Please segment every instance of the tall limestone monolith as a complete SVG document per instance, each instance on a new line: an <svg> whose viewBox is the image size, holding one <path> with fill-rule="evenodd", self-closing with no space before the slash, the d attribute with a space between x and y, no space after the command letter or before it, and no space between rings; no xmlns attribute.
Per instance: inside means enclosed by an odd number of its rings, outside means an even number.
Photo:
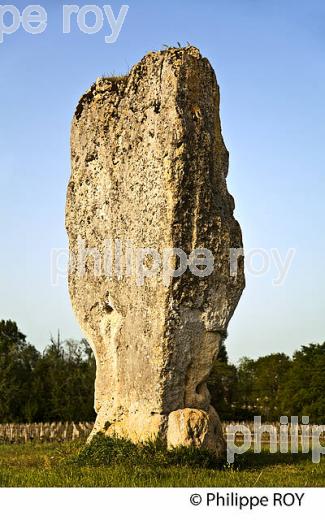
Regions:
<svg viewBox="0 0 325 520"><path fill-rule="evenodd" d="M125 77L100 78L80 100L73 119L71 140L72 173L68 188L66 212L66 226L69 238L71 261L69 287L73 307L82 329L95 354L97 365L95 393L96 424L93 431L119 435L138 442L160 435L170 447L180 445L204 447L221 454L225 447L217 411L212 408L206 382L213 362L244 287L244 267L241 255L242 242L240 226L233 216L234 202L227 189L228 153L222 137L219 114L219 90L214 72L208 60L200 55L198 49L190 47L148 53ZM236 258L236 265L231 267L231 258Z"/></svg>

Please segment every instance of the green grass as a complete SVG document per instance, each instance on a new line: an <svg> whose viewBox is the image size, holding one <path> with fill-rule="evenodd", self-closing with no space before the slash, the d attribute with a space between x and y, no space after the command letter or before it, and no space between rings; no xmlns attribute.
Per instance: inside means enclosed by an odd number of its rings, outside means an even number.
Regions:
<svg viewBox="0 0 325 520"><path fill-rule="evenodd" d="M270 454L266 451L260 454L249 452L239 458L235 467L224 466L214 469L199 466L208 462L203 455L201 461L193 454L193 459L180 451L168 460L162 450L149 448L135 461L135 452L126 447L114 446L115 454L110 454L106 460L96 458L96 450L84 449L84 444L76 441L56 443L9 445L0 445L0 487L229 487L243 486L247 487L288 486L325 486L325 462L322 458L320 464L312 464L311 454ZM107 457L103 446L103 454Z"/></svg>
<svg viewBox="0 0 325 520"><path fill-rule="evenodd" d="M86 445L79 451L77 456L70 458L70 461L80 466L107 466L126 465L132 467L151 467L155 469L158 467L165 468L178 466L215 469L223 466L225 461L221 461L206 450L200 450L196 448L182 447L167 451L164 441L158 438L157 440L144 443L135 444L129 440L123 439L116 437L106 437L101 434L97 434L94 438L91 443Z"/></svg>

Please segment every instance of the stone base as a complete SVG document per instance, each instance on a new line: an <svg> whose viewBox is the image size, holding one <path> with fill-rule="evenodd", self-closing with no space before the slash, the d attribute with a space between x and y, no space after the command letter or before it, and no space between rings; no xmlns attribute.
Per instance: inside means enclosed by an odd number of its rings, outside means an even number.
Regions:
<svg viewBox="0 0 325 520"><path fill-rule="evenodd" d="M164 438L167 424L167 416L158 414L154 414L149 416L140 413L136 414L131 414L120 421L115 422L109 426L105 433L107 436L116 436L129 439L134 443L153 441L159 436Z"/></svg>
<svg viewBox="0 0 325 520"><path fill-rule="evenodd" d="M180 446L206 449L221 457L225 454L226 446L219 417L214 408L210 406L208 412L193 408L180 409L172 412L168 415L154 414L150 415L138 413L130 415L112 423L105 422L98 417L94 429L88 440L89 442L95 434L101 432L108 436L116 436L128 439L135 443L153 441L159 437L165 439L168 450Z"/></svg>
<svg viewBox="0 0 325 520"><path fill-rule="evenodd" d="M168 416L155 413L151 414L138 412L124 416L119 419L112 421L109 414L102 408L98 414L94 427L87 441L89 443L97 433L102 433L107 436L115 436L128 439L135 443L153 441L159 436L163 438L166 436L167 422Z"/></svg>
<svg viewBox="0 0 325 520"><path fill-rule="evenodd" d="M177 410L171 413L168 418L167 441L167 445L169 449L180 446L193 447L206 449L216 454L221 457L225 453L226 445L223 435L221 423L218 415L211 405L208 412L198 409L188 408Z"/></svg>

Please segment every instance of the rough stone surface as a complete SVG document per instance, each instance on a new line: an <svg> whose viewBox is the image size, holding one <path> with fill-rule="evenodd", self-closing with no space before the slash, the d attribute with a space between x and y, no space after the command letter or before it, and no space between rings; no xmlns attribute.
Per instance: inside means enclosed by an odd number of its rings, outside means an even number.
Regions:
<svg viewBox="0 0 325 520"><path fill-rule="evenodd" d="M125 77L99 79L80 100L71 126L72 172L67 195L66 222L72 259L80 258L80 239L89 248L96 248L97 253L87 255L84 272L80 273L80 265L74 261L69 274L69 288L73 307L81 326L95 353L97 364L95 408L98 414L94 432L115 433L140 441L162 434L170 444L188 444L222 446L217 414L211 407L206 381L213 361L244 287L244 261L239 260L237 277L231 276L229 265L230 248L242 248L241 230L233 215L234 200L227 190L228 154L222 137L219 115L219 91L213 68L195 47L148 53ZM126 276L127 243L134 248L154 248L162 255L165 248L182 248L188 256L195 248L208 248L214 256L214 272L206 277L196 276L189 271L165 284L161 274L145 278L143 285L139 285L133 256L130 262L132 273ZM113 259L118 247L116 239L121 242L122 264L109 277L103 268L107 241L113 240Z"/></svg>
<svg viewBox="0 0 325 520"><path fill-rule="evenodd" d="M223 438L222 428L217 413L211 405L207 411L187 408L171 412L168 419L167 440L167 444L170 449L181 445L190 447L203 448L221 454L225 448L225 442Z"/></svg>

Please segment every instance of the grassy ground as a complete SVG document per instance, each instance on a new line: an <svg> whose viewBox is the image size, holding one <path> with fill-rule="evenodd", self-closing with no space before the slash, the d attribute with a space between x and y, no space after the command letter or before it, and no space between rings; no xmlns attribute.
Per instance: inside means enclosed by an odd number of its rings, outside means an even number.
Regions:
<svg viewBox="0 0 325 520"><path fill-rule="evenodd" d="M277 486L325 486L325 460L321 460L320 464L312 464L310 455L270 454L266 452L260 454L248 453L239 458L237 469L227 467L216 469L195 468L176 466L138 466L126 463L121 464L115 463L111 466L97 466L77 465L71 460L79 453L82 446L81 442L68 442L60 444L56 443L9 445L0 445L0 487L196 487Z"/></svg>

